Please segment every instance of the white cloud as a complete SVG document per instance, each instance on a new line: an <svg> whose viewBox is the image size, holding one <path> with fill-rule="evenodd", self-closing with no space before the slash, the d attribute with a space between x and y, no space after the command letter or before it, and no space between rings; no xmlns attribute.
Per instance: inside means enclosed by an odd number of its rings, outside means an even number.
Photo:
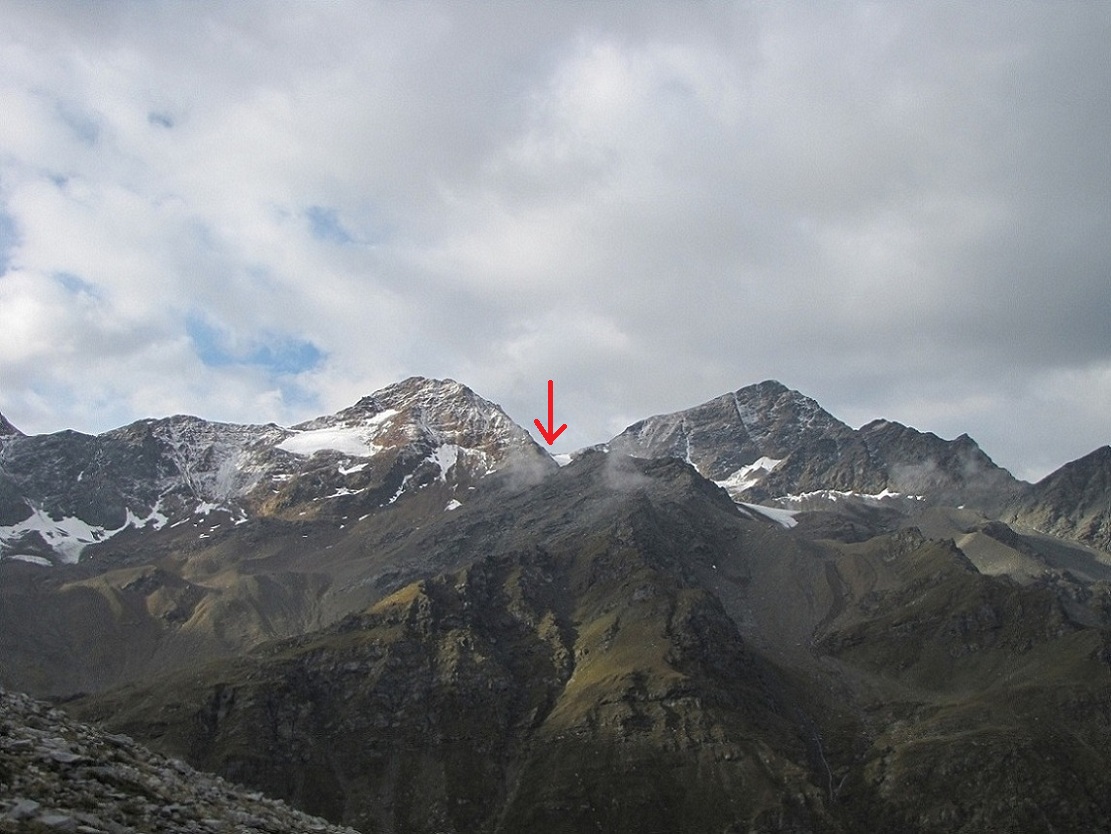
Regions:
<svg viewBox="0 0 1111 834"><path fill-rule="evenodd" d="M950 435L967 430L1004 463L1027 475L1109 440L1097 414L1108 405L1109 305L1111 162L1108 157L1111 13L1103 6L993 6L585 4L110 4L5 6L0 14L0 213L11 218L0 239L0 407L24 430L100 429L143 416L183 410L224 419L292 421L346 405L374 388L412 373L457 377L503 405L525 426L543 410L545 380L555 378L568 447L602 440L635 418L685 406L768 376L800 388L850 420L882 415ZM189 322L208 322L228 360L208 358Z"/></svg>

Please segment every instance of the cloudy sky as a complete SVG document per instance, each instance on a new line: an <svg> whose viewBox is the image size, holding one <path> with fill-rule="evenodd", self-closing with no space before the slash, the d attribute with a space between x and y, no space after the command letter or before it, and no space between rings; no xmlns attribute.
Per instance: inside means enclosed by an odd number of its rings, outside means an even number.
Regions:
<svg viewBox="0 0 1111 834"><path fill-rule="evenodd" d="M555 452L605 440L638 418L685 407L768 377L799 389L854 426L881 416L950 437L966 431L1015 474L1032 479L1111 440L1111 5L1104 3L310 3L12 2L0 3L0 411L26 432L101 431L143 417L185 412L221 420L289 423L336 410L389 383L413 374L456 378L501 404L523 426L544 413L547 378L555 379L558 421L570 424Z"/></svg>

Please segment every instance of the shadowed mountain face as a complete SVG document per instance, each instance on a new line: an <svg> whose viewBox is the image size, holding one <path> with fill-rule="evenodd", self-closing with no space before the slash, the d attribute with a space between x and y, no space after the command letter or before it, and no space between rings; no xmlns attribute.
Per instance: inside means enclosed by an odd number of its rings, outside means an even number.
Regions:
<svg viewBox="0 0 1111 834"><path fill-rule="evenodd" d="M456 383L408 379L340 413L292 428L219 426L188 418L144 422L98 437L8 438L0 453L12 517L51 497L93 527L92 509L124 498L125 517L140 517L64 560L68 531L42 538L41 560L0 560L0 683L61 698L66 708L175 756L365 832L976 831L1111 830L1111 638L1111 555L1098 549L1108 506L1104 449L1031 486L1013 480L964 436L951 442L884 420L853 430L779 383L761 383L689 411L636 423L604 451L586 451L560 469L494 406ZM77 488L52 492L61 472L105 486L94 501Z"/></svg>

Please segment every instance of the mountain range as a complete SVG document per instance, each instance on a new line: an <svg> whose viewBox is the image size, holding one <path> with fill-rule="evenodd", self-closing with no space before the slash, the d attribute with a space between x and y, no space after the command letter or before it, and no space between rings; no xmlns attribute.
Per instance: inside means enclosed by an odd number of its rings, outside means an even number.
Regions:
<svg viewBox="0 0 1111 834"><path fill-rule="evenodd" d="M1055 831L1111 828L1111 456L1106 446L1029 485L998 466L965 434L951 441L884 419L853 429L798 392L768 380L680 412L647 418L560 466L497 406L455 381L412 378L374 393L343 411L295 426L221 424L190 417L145 420L102 434L24 435L0 416L0 685L51 698L75 716L362 832L809 831Z"/></svg>

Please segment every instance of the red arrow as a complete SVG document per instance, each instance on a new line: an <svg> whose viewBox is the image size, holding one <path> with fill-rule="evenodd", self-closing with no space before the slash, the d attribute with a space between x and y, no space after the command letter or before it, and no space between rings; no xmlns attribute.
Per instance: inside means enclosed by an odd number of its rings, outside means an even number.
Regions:
<svg viewBox="0 0 1111 834"><path fill-rule="evenodd" d="M548 445L552 445L561 433L567 428L567 424L563 424L557 429L553 428L554 422L554 385L552 380L548 380L548 425L546 429L538 418L534 420L535 425L544 438Z"/></svg>

